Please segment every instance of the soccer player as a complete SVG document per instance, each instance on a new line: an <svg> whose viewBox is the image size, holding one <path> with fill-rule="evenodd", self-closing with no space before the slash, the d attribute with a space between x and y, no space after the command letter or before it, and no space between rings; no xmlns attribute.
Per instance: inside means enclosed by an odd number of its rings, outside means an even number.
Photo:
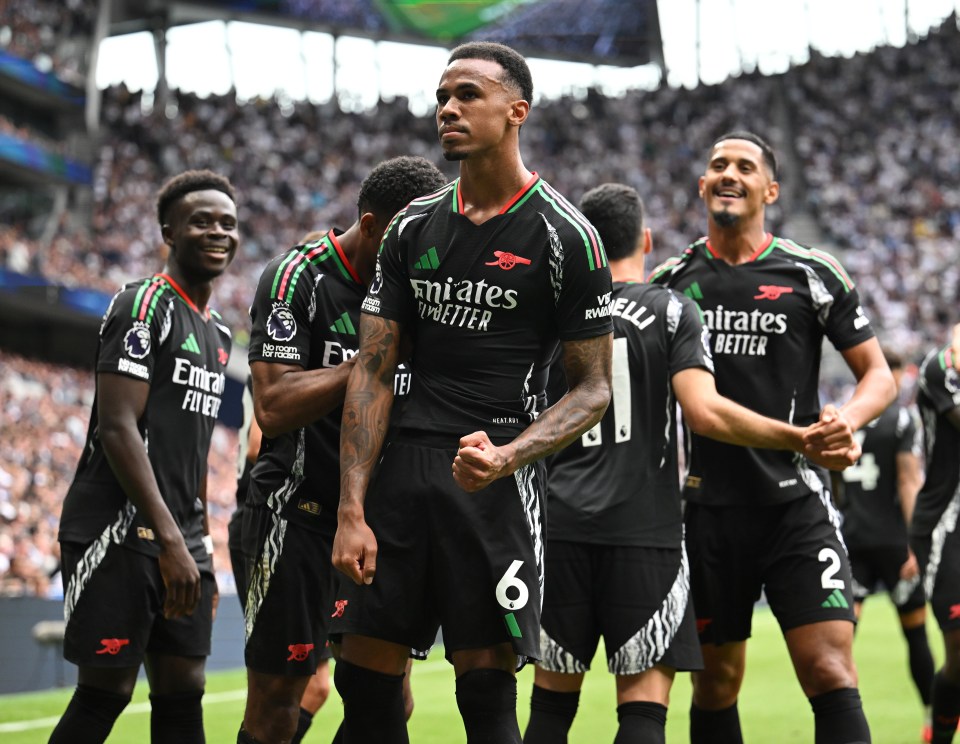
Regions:
<svg viewBox="0 0 960 744"><path fill-rule="evenodd" d="M103 742L131 696L142 662L151 688L151 741L183 744L204 742L201 700L205 682L205 658L210 652L213 611L217 597L206 511L207 457L225 383L225 370L231 347L230 332L208 306L214 280L231 264L239 242L234 190L227 179L208 171L188 171L169 180L158 193L157 214L168 253L164 272L126 285L115 295L103 319L96 359L96 394L84 452L64 502L59 533L65 580L65 658L79 666L78 687L49 742L56 744Z"/></svg>
<svg viewBox="0 0 960 744"><path fill-rule="evenodd" d="M907 526L910 522L918 493L923 481L919 433L913 416L907 407L895 403L856 434L863 453L856 465L845 470L838 477L837 499L843 514L842 531L849 553L853 580L854 610L856 617L860 619L864 602L880 582L885 586L897 610L904 636L907 641L910 671L926 712L926 728L929 728L930 695L934 672L934 663L926 634L926 607L918 563L908 544ZM893 374L899 392L903 373L903 359L890 348L883 348L884 356Z"/></svg>
<svg viewBox="0 0 960 744"><path fill-rule="evenodd" d="M960 716L960 535L956 530L960 504L960 377L951 347L947 346L930 352L921 365L919 377L918 405L923 423L926 477L918 497L910 527L911 545L922 569L925 591L944 638L945 656L944 665L934 676L932 691L932 739L933 744L948 744L953 740Z"/></svg>
<svg viewBox="0 0 960 744"><path fill-rule="evenodd" d="M343 643L333 680L344 701L345 742L407 742L399 693L409 648L428 649L441 625L446 653L455 670L457 702L470 742L519 742L515 670L528 659L538 658L543 564L541 458L565 446L599 421L610 395L611 322L609 317L610 277L602 244L593 228L565 198L521 162L518 134L530 111L532 80L525 59L507 46L471 42L453 49L437 90L437 125L444 158L460 162L460 177L439 194L410 203L385 234L374 281L362 308L360 354L348 384L341 441L341 497L333 563L351 579L342 583L341 615L332 624ZM401 412L391 420L392 376L405 337L411 340L415 384ZM548 361L559 341L570 391L549 409L540 413Z"/></svg>
<svg viewBox="0 0 960 744"><path fill-rule="evenodd" d="M692 744L742 742L737 700L743 677L754 603L763 590L783 632L798 679L814 710L817 744L868 742L871 735L862 709L852 655L853 620L850 568L825 474L802 457L781 451L736 446L693 435L690 470L685 483L687 544L690 548L691 584L705 668L694 674L690 729ZM751 132L731 132L714 141L698 190L708 212L708 234L654 271L652 278L693 298L700 306L711 334L718 392L759 413L803 426L818 421L818 382L822 339L827 336L858 380L853 395L839 410L829 406L820 411L820 426L805 435L809 444L828 448L833 437L855 431L878 416L894 399L895 385L852 282L836 258L765 231L765 207L778 199L777 159L767 142Z"/></svg>
<svg viewBox="0 0 960 744"><path fill-rule="evenodd" d="M614 337L612 402L600 423L549 460L547 574L541 637L541 660L537 665L525 744L564 743L576 712L583 679L603 635L611 674L615 674L619 728L615 742L663 742L669 694L676 671L703 668L689 592L689 570L683 542L675 413L678 398L686 421L697 433L740 445L803 450L802 428L754 414L717 394L707 337L694 301L667 288L642 283L645 256L652 248L650 229L644 227L643 204L635 189L612 182L593 189L584 196L579 207L603 238L613 279L612 314Z"/></svg>
<svg viewBox="0 0 960 744"><path fill-rule="evenodd" d="M262 274L251 310L252 324L250 351L254 410L263 433L260 452L252 471L243 531L246 555L253 555L245 608L248 699L238 742L287 742L306 726L300 706L306 686L328 654L326 625L337 612L334 593L338 576L331 566L331 548L337 524L341 404L357 350L360 307L374 273L378 245L393 216L415 197L437 191L447 182L438 168L423 158L399 157L381 163L363 180L358 199L359 218L345 233L334 229L271 260Z"/></svg>

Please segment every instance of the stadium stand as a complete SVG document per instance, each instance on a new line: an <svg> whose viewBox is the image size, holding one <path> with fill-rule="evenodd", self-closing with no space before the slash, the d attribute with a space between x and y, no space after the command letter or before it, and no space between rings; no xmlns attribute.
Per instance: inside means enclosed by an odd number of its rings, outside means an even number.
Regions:
<svg viewBox="0 0 960 744"><path fill-rule="evenodd" d="M960 233L960 93L960 34L955 15L919 43L844 59L815 58L780 76L743 75L716 86L636 92L612 99L590 90L585 97L538 102L521 141L526 162L574 200L601 181L620 181L634 186L646 198L655 240L651 266L682 248L703 230L704 220L694 186L705 144L724 130L742 127L763 131L783 154L784 208L769 214L773 228L798 238L792 227L806 216L810 242L837 252L853 275L882 337L910 358L945 338L947 325L955 319L960 278L954 257ZM216 288L214 301L243 345L247 334L247 308L263 262L290 245L307 229L350 224L355 216L353 195L363 175L378 161L402 152L438 159L433 119L411 115L404 98L380 103L374 112L344 113L334 100L324 104L269 99L239 104L232 94L205 98L172 90L165 108L150 105L150 96L117 87L103 91L101 142L94 169L92 218L65 211L45 236L32 220L0 213L0 273L42 276L45 282L112 293L123 281L152 273L162 265L163 246L155 226L153 195L164 178L185 168L212 168L229 176L238 189L244 243L240 255ZM91 372L59 367L0 352L0 587L9 592L51 594L59 503L80 454L92 390ZM0 0L0 10L36 6L35 30L0 28L0 47L61 59L63 53L42 26L54 27L51 8L69 14L69 23L90 23L83 4ZM233 507L235 432L221 426L211 456L211 518L216 546L226 545L225 523ZM216 556L219 568L229 567L226 554Z"/></svg>

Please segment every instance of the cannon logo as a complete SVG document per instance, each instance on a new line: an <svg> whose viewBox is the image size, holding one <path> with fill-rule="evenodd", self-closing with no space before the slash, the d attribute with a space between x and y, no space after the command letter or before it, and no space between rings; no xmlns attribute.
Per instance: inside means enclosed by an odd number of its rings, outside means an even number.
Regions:
<svg viewBox="0 0 960 744"><path fill-rule="evenodd" d="M496 265L503 270L512 270L517 264L524 265L530 265L532 260L515 255L511 252L499 251L494 251L495 260L484 264L490 266Z"/></svg>
<svg viewBox="0 0 960 744"><path fill-rule="evenodd" d="M118 655L122 648L130 643L129 639L110 638L106 638L99 641L104 647L96 651L97 656L98 655L108 654L114 656Z"/></svg>
<svg viewBox="0 0 960 744"><path fill-rule="evenodd" d="M774 301L778 299L784 294L793 293L793 288L789 286L765 285L760 285L758 288L760 294L754 296L754 300L767 300Z"/></svg>
<svg viewBox="0 0 960 744"><path fill-rule="evenodd" d="M349 602L348 600L335 600L335 610L331 617L332 618L338 618L343 616L345 609Z"/></svg>
<svg viewBox="0 0 960 744"><path fill-rule="evenodd" d="M300 662L306 660L309 654L314 648L314 644L310 643L308 644L300 643L288 645L288 649L291 655L287 658L287 661L296 661Z"/></svg>

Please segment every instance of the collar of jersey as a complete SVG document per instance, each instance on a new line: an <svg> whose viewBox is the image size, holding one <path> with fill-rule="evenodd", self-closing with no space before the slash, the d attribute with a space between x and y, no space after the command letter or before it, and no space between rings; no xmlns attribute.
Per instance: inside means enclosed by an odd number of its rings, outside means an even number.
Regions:
<svg viewBox="0 0 960 744"><path fill-rule="evenodd" d="M537 172L533 172L527 183L499 210L498 215L505 214L527 195L537 184L540 179ZM455 196L454 207L457 214L464 215L464 209L461 190L460 189L460 177L455 182Z"/></svg>
<svg viewBox="0 0 960 744"><path fill-rule="evenodd" d="M349 273L353 280L359 284L363 283L356 271L346 256L337 238L335 231L331 228L328 232L326 237L329 239L343 265Z"/></svg>
<svg viewBox="0 0 960 744"><path fill-rule="evenodd" d="M159 273L154 276L161 278L168 283L171 287L190 308L209 321L210 313L208 306L201 310L173 279L167 273Z"/></svg>
<svg viewBox="0 0 960 744"><path fill-rule="evenodd" d="M773 245L775 239L772 233L766 232L764 242L759 246L745 263L748 263L760 259ZM723 258L714 249L710 244L709 237L703 243L710 258Z"/></svg>

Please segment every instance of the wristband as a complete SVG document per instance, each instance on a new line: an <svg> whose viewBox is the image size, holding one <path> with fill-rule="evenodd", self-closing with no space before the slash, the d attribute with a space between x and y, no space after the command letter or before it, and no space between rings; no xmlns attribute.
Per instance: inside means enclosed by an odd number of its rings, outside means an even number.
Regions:
<svg viewBox="0 0 960 744"><path fill-rule="evenodd" d="M208 534L203 536L202 541L207 554L211 556L214 552L214 546L212 537Z"/></svg>

